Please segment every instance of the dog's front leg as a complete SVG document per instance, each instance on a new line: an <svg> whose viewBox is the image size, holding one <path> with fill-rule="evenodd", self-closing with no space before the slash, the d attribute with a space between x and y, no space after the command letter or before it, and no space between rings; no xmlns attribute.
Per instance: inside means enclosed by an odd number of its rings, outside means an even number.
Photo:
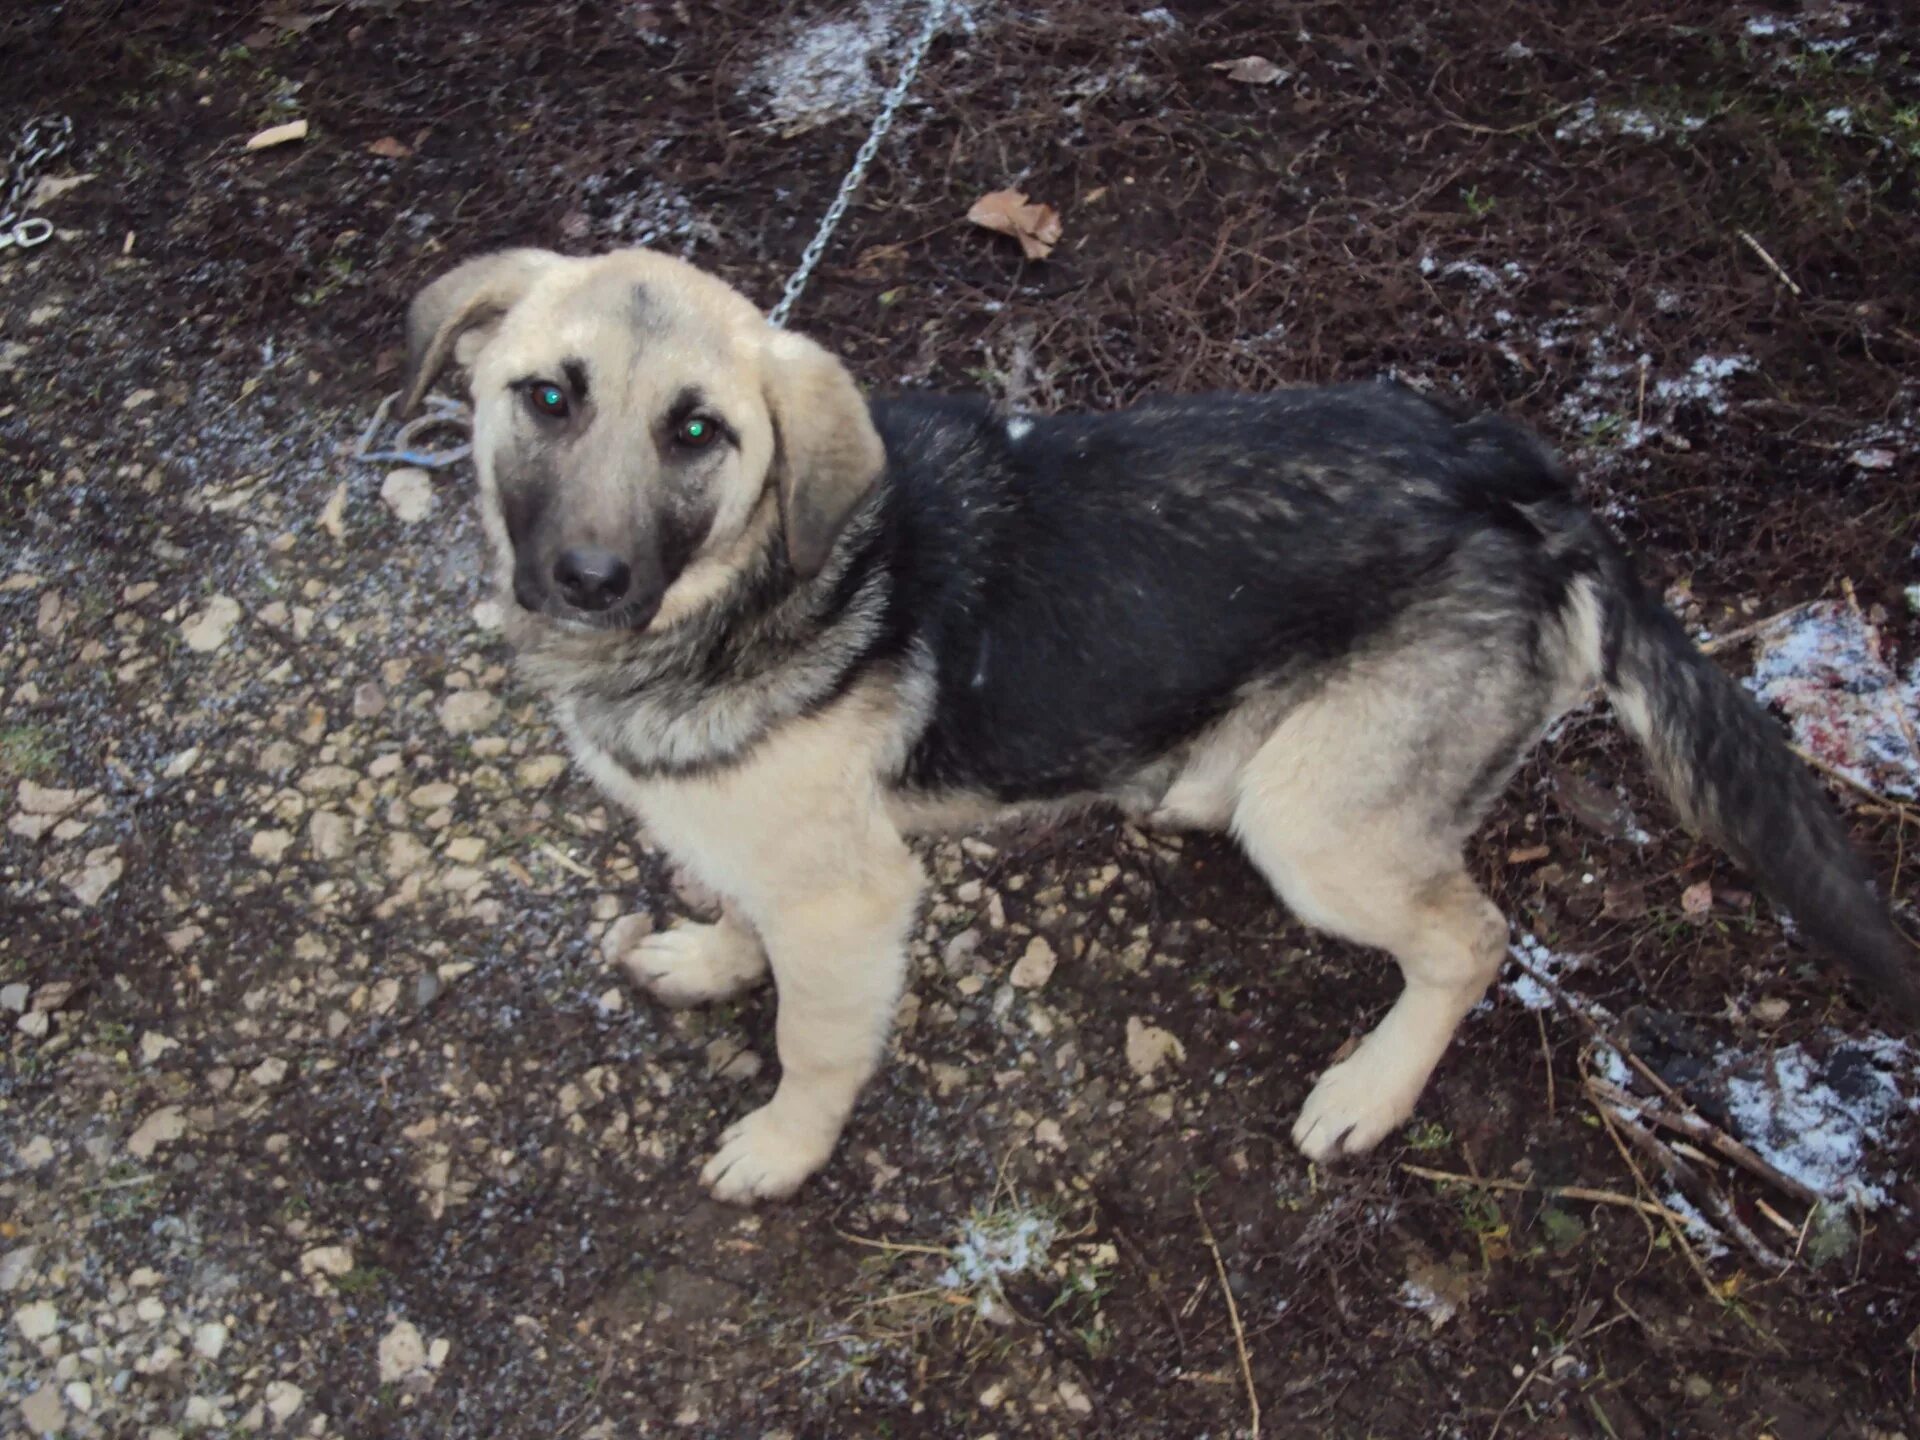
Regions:
<svg viewBox="0 0 1920 1440"><path fill-rule="evenodd" d="M858 857L828 888L803 895L774 893L753 908L755 924L764 938L778 993L777 1046L782 1075L772 1100L729 1128L701 1177L717 1198L738 1203L787 1196L827 1161L862 1087L877 1067L904 980L907 935L916 915L922 881L920 867L897 836L888 834L870 853Z"/></svg>

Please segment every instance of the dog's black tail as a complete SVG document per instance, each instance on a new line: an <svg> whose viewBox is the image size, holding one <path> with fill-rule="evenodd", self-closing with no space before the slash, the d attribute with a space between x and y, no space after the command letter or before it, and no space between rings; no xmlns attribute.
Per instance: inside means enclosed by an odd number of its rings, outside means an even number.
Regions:
<svg viewBox="0 0 1920 1440"><path fill-rule="evenodd" d="M1695 647L1674 615L1641 583L1626 557L1588 521L1599 548L1604 597L1602 671L1614 709L1648 754L1665 791L1697 830L1723 847L1814 942L1845 963L1876 991L1893 1001L1909 1021L1920 1025L1920 955L1896 927L1821 787L1788 747L1778 725L1747 693Z"/></svg>

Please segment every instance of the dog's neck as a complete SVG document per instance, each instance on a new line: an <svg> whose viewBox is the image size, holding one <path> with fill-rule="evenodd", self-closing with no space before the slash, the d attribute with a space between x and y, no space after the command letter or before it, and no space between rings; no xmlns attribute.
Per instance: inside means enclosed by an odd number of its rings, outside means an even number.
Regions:
<svg viewBox="0 0 1920 1440"><path fill-rule="evenodd" d="M523 678L550 698L580 733L637 776L708 771L734 762L774 728L811 710L838 691L879 634L885 602L885 573L869 559L879 508L871 504L847 527L819 575L803 582L793 575L777 525L765 527L725 582L665 625L639 631L569 632L525 614L509 627Z"/></svg>

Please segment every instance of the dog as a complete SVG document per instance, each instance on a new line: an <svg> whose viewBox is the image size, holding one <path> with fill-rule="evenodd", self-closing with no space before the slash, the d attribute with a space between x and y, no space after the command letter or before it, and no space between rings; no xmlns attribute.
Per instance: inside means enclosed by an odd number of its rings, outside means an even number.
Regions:
<svg viewBox="0 0 1920 1440"><path fill-rule="evenodd" d="M725 999L773 975L781 1076L770 1101L725 1130L701 1177L716 1198L743 1203L788 1195L825 1163L882 1054L925 881L907 836L1104 803L1150 825L1229 831L1289 908L1309 926L1394 956L1405 986L1374 1031L1317 1079L1291 1134L1314 1160L1368 1150L1407 1119L1459 1022L1481 999L1508 954L1508 923L1463 868L1463 843L1551 722L1602 688L1688 822L1723 845L1812 938L1905 1008L1920 1013L1914 960L1816 781L1791 755L1772 720L1691 644L1542 444L1517 425L1382 382L1159 400L1111 415L1007 416L981 398L866 397L842 364L813 340L774 328L743 294L685 262L637 249L583 259L523 248L471 259L430 284L409 308L406 412L455 358L469 362L480 503L521 673L548 698L579 765L724 903L721 919L649 936L627 961L637 980L670 1006Z"/></svg>

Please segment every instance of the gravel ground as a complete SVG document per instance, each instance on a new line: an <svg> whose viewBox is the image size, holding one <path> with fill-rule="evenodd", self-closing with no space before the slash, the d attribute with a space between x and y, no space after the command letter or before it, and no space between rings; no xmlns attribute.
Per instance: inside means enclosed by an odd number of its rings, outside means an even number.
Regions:
<svg viewBox="0 0 1920 1440"><path fill-rule="evenodd" d="M909 6L252 4L71 0L0 17L0 49L23 92L0 116L70 112L77 147L54 166L56 241L0 260L0 1025L0 1399L11 1434L93 1436L1143 1436L1264 1435L1847 1436L1919 1435L1920 1058L1707 849L1682 835L1603 715L1575 715L1516 780L1474 858L1516 926L1517 967L1464 1032L1412 1126L1368 1160L1320 1172L1283 1141L1314 1074L1391 996L1388 966L1304 931L1220 842L1149 836L1105 818L940 845L893 1053L828 1169L794 1203L748 1214L708 1202L692 1178L714 1135L773 1083L771 1001L669 1015L624 985L610 958L647 928L710 909L574 771L500 643L465 474L356 465L349 446L393 375L405 299L452 259L494 243L662 245L771 299L835 186L918 12ZM1883 746L1913 712L1920 334L1920 33L1892 7L1611 6L1568 18L1521 6L975 4L948 22L896 133L796 317L876 383L982 387L1033 404L1112 404L1150 390L1396 373L1504 405L1561 442L1695 627L1722 636L1813 598L1853 666L1808 679L1821 636L1756 636L1802 739L1832 764L1852 763L1806 686L1875 700ZM1870 756L1835 793L1911 922L1915 825L1899 753ZM1063 244L1043 263L960 219L982 193L1012 185L1062 210ZM1707 1130L1647 1149L1592 1078L1669 1109L1683 1092ZM245 136L297 117L307 139L248 154ZM1253 84L1211 67L1254 54L1284 73Z"/></svg>

